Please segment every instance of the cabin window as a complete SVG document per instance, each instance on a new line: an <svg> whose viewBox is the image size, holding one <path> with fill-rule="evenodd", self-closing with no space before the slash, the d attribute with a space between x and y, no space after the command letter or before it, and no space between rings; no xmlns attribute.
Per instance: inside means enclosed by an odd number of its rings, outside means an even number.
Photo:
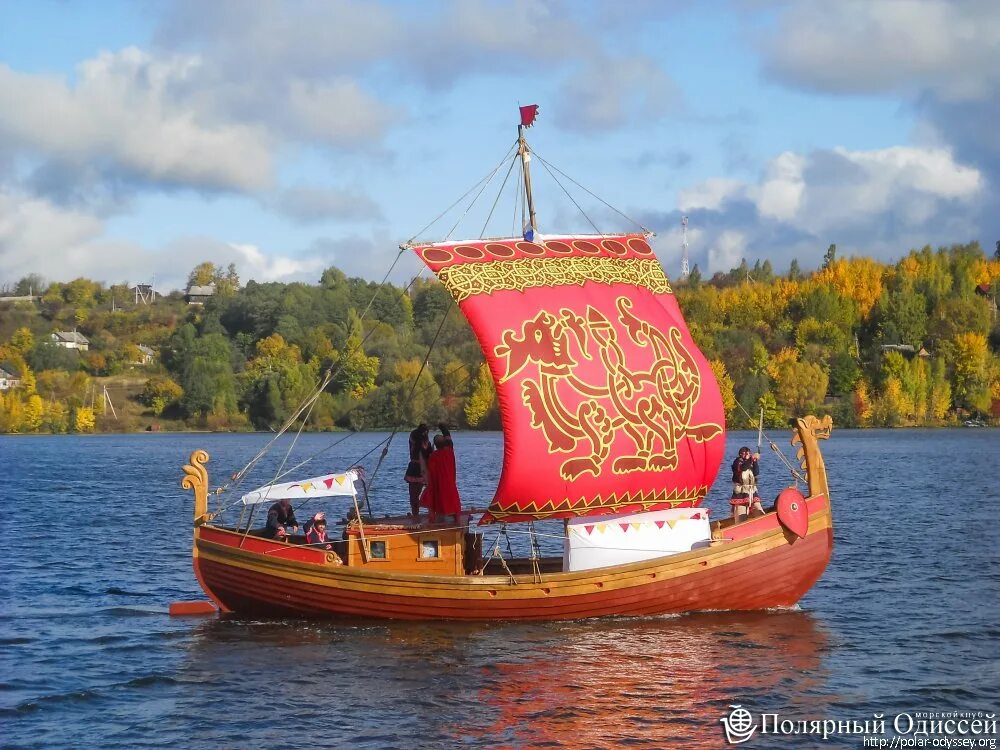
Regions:
<svg viewBox="0 0 1000 750"><path fill-rule="evenodd" d="M422 559L436 559L440 557L439 550L439 542L436 540L422 540L420 546L420 555Z"/></svg>
<svg viewBox="0 0 1000 750"><path fill-rule="evenodd" d="M371 559L387 559L387 543L383 540L378 541L374 540L369 541L369 555Z"/></svg>

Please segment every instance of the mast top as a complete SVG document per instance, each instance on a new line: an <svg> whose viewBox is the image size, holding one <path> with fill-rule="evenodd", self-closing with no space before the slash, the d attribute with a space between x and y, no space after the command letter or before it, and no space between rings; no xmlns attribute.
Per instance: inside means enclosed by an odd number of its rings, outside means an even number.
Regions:
<svg viewBox="0 0 1000 750"><path fill-rule="evenodd" d="M538 232L538 228L531 187L530 170L530 150L524 135L524 128L531 127L537 117L539 106L533 105L519 106L520 114L520 122L518 126L518 153L521 159L525 193L529 215L529 223L522 228L525 241L533 241L535 236Z"/></svg>

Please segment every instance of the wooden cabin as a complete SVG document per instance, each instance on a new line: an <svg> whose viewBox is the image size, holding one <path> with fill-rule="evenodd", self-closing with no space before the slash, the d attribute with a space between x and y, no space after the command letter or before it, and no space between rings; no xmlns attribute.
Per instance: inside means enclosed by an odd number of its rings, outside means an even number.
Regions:
<svg viewBox="0 0 1000 750"><path fill-rule="evenodd" d="M464 575L478 570L481 564L482 534L466 532L472 516L463 513L458 524L438 524L416 523L409 517L388 518L365 522L362 527L352 520L344 530L341 554L344 564L351 567L365 567L386 572L434 575Z"/></svg>

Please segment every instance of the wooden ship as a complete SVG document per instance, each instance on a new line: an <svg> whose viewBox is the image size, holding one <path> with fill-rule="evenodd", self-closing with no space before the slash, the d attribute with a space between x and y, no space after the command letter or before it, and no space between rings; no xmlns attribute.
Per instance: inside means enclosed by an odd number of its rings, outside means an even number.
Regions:
<svg viewBox="0 0 1000 750"><path fill-rule="evenodd" d="M260 616L352 617L424 620L549 620L610 616L637 616L709 610L754 610L793 606L821 576L832 553L833 529L826 471L818 441L831 435L832 420L805 416L791 425L806 492L789 486L762 515L711 521L702 503L719 470L725 447L723 404L712 370L692 339L669 282L647 241L649 233L590 235L541 235L537 230L529 173L530 153L523 131L535 114L529 107L519 128L515 159L520 161L527 210L522 237L407 244L450 292L476 335L495 382L504 434L504 462L499 484L488 509L444 524L409 517L375 518L359 505L355 472L265 487L242 498L243 509L286 497L305 503L313 497L341 498L353 512L330 547L305 544L303 537L267 538L246 513L230 524L209 508L208 454L193 452L182 485L195 493L193 569L203 590L220 611ZM497 543L484 549L485 530L561 520L563 555L502 555Z"/></svg>

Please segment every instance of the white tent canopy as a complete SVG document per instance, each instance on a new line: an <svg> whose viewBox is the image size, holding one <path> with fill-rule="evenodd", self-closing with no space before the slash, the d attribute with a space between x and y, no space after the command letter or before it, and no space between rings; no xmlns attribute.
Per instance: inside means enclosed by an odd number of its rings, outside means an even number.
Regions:
<svg viewBox="0 0 1000 750"><path fill-rule="evenodd" d="M242 496L242 504L253 505L282 499L297 500L337 496L356 497L355 481L359 478L358 471L353 470L342 473L330 474L286 483L266 485Z"/></svg>

